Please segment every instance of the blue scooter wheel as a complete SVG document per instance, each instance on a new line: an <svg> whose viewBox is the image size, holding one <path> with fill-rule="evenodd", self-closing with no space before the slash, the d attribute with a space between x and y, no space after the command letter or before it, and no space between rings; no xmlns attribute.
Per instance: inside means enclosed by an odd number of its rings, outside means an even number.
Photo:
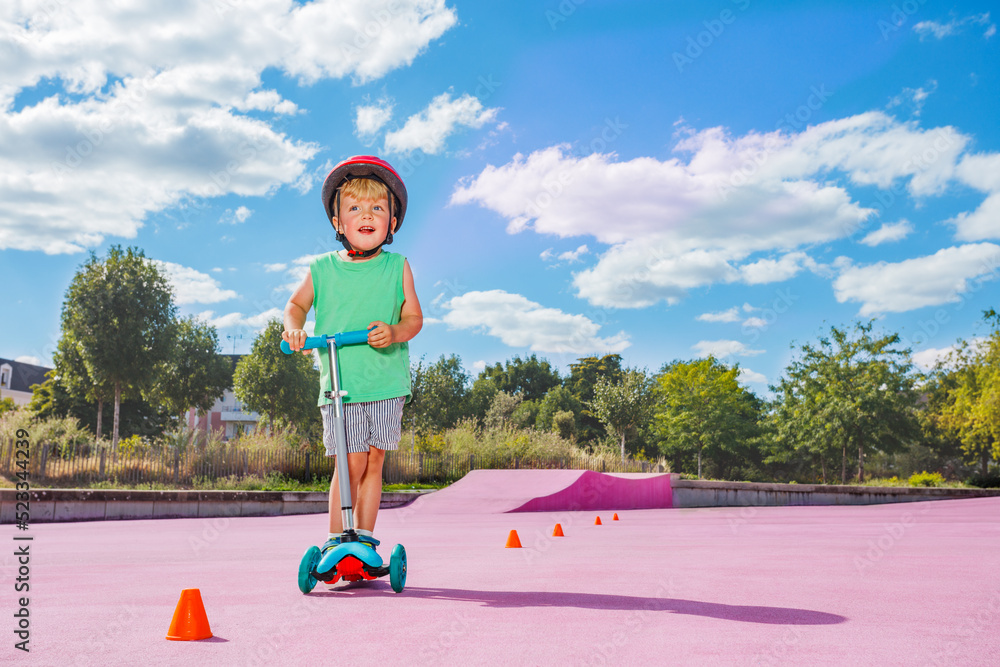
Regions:
<svg viewBox="0 0 1000 667"><path fill-rule="evenodd" d="M407 569L407 564L405 548L400 544L396 544L392 552L390 559L390 581L392 589L397 593L402 592L405 585Z"/></svg>
<svg viewBox="0 0 1000 667"><path fill-rule="evenodd" d="M320 559L321 552L318 546L311 546L305 552L300 563L298 575L298 586L303 595L308 593L317 585L317 580L311 574Z"/></svg>

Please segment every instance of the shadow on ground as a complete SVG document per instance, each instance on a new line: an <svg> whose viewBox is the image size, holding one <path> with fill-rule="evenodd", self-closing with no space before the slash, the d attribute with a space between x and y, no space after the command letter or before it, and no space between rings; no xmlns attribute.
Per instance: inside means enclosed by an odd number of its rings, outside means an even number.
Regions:
<svg viewBox="0 0 1000 667"><path fill-rule="evenodd" d="M845 622L848 618L835 614L812 610L780 607L735 605L662 597L639 597L588 593L524 591L483 591L460 589L408 587L400 595L411 598L478 603L492 608L560 607L616 611L665 612L743 622L780 625L831 625ZM351 584L338 588L310 593L315 596L360 596L393 594L385 582L370 582L366 584Z"/></svg>

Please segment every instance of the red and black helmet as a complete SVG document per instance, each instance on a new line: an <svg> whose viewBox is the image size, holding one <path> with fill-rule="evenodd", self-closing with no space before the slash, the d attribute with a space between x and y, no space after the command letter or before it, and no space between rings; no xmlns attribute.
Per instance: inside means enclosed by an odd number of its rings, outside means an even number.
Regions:
<svg viewBox="0 0 1000 667"><path fill-rule="evenodd" d="M404 183L396 171L386 161L374 156L359 155L351 157L337 164L326 177L322 190L322 197L324 208L332 225L339 212L339 188L347 181L360 178L369 178L380 182L385 185L391 195L389 199L389 208L390 218L396 217L396 232L401 226L407 209L407 193ZM346 238L338 232L337 237L349 251L354 252ZM383 244L391 244L393 231L391 226ZM377 252L377 248L363 254L367 256Z"/></svg>

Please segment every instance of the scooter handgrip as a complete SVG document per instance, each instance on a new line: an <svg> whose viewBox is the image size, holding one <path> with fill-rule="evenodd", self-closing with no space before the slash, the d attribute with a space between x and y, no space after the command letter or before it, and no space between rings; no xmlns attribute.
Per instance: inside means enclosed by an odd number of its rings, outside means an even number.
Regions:
<svg viewBox="0 0 1000 667"><path fill-rule="evenodd" d="M339 347L346 345L358 344L363 343L367 343L369 330L359 330L355 331L345 332L334 334L335 344Z"/></svg>
<svg viewBox="0 0 1000 667"><path fill-rule="evenodd" d="M307 337L305 343L301 349L306 350L318 348L322 348L327 346L327 336L325 335L317 336ZM281 350L286 354L290 354L293 352L288 342L283 340L280 343Z"/></svg>

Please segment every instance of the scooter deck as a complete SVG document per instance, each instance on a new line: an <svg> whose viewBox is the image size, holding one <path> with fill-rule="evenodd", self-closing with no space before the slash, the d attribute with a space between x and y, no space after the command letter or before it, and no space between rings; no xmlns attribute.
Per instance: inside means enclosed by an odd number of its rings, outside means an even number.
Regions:
<svg viewBox="0 0 1000 667"><path fill-rule="evenodd" d="M333 548L323 555L316 567L316 572L326 572L332 570L344 557L352 556L370 568L378 568L383 566L384 562L380 555L373 549L360 542L346 542Z"/></svg>

